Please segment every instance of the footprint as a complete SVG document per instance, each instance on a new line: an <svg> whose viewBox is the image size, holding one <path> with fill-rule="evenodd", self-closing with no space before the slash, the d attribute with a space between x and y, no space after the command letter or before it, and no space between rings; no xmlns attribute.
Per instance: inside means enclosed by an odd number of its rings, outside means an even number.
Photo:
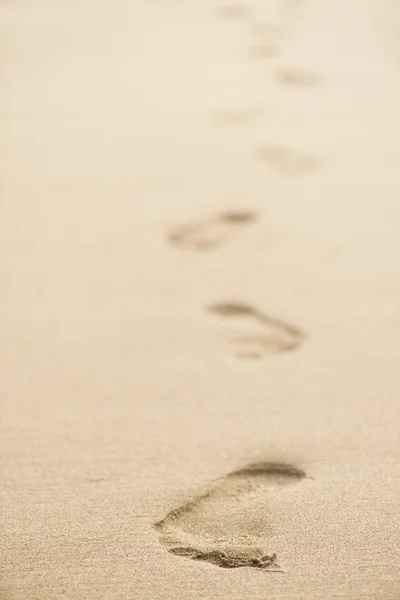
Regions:
<svg viewBox="0 0 400 600"><path fill-rule="evenodd" d="M319 165L319 161L315 158L309 155L305 154L299 152L283 146L273 145L269 145L265 146L261 146L256 149L256 155L258 159L269 163L279 174L292 176L301 175L316 169Z"/></svg>
<svg viewBox="0 0 400 600"><path fill-rule="evenodd" d="M227 211L210 218L199 221L191 224L180 226L171 230L168 236L168 240L171 245L198 251L205 251L213 249L221 245L233 230L253 222L257 219L257 214L250 211Z"/></svg>
<svg viewBox="0 0 400 600"><path fill-rule="evenodd" d="M249 47L249 51L251 56L262 59L275 57L279 54L281 41L282 41L282 30L278 27L264 23L262 24L253 24L251 32L254 40Z"/></svg>
<svg viewBox="0 0 400 600"><path fill-rule="evenodd" d="M249 305L235 302L223 302L213 304L207 307L208 311L218 316L236 320L238 331L233 337L231 334L231 342L235 349L236 356L243 358L258 359L262 357L296 349L305 338L304 333L297 328L276 318L272 318Z"/></svg>
<svg viewBox="0 0 400 600"><path fill-rule="evenodd" d="M285 486L299 483L307 476L303 471L290 464L270 462L249 465L230 474L214 483L207 492L203 493L167 514L165 518L153 525L160 535L160 540L171 554L197 561L204 561L223 568L250 567L269 571L282 572L275 553L269 554L265 551L266 542L274 530L274 520L268 509L268 499L275 494L283 495Z"/></svg>
<svg viewBox="0 0 400 600"><path fill-rule="evenodd" d="M275 79L281 84L291 87L313 87L319 84L321 78L316 74L310 71L303 70L291 68L282 68L277 71L275 75Z"/></svg>
<svg viewBox="0 0 400 600"><path fill-rule="evenodd" d="M226 5L218 7L217 11L219 15L222 19L231 21L236 20L242 20L248 18L251 14L250 8L246 3L237 3Z"/></svg>
<svg viewBox="0 0 400 600"><path fill-rule="evenodd" d="M245 110L221 110L215 111L213 117L217 124L224 126L248 126L258 121L264 114L264 109L260 106L255 106Z"/></svg>

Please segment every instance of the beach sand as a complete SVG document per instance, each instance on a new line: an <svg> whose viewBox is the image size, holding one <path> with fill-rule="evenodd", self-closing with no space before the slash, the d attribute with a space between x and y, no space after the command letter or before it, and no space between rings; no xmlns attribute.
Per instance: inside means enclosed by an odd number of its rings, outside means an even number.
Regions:
<svg viewBox="0 0 400 600"><path fill-rule="evenodd" d="M4 0L0 9L3 36L1 178L1 394L2 568L1 600L111 600L264 599L307 600L349 599L397 600L400 596L400 403L399 343L400 321L400 79L397 30L400 9L388 1L263 1L232 4L203 1L116 0L104 3L82 0Z"/></svg>

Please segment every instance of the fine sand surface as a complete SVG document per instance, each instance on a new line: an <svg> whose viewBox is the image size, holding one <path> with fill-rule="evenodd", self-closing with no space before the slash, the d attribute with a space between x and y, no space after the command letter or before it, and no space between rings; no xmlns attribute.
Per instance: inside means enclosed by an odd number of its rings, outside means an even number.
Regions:
<svg viewBox="0 0 400 600"><path fill-rule="evenodd" d="M400 599L400 277L400 8L391 0L263 0L229 4L215 0L2 0L0 9L3 55L1 78L1 373L1 600L185 600L189 599L260 600Z"/></svg>

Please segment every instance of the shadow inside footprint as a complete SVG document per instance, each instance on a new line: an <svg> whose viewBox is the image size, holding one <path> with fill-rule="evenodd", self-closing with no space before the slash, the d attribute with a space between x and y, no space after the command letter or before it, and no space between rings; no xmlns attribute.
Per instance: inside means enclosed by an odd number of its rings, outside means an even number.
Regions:
<svg viewBox="0 0 400 600"><path fill-rule="evenodd" d="M273 519L266 509L267 495L277 489L280 494L286 485L295 484L307 477L305 473L293 465L283 463L264 462L249 465L230 474L215 483L208 491L169 513L165 518L154 525L160 536L160 540L172 554L197 561L204 561L223 568L249 567L271 571L281 571L275 553L269 554L265 552L266 539L270 536Z"/></svg>
<svg viewBox="0 0 400 600"><path fill-rule="evenodd" d="M236 352L237 356L243 358L261 358L264 356L292 350L296 349L305 338L304 333L296 327L276 318L270 317L246 303L228 302L213 303L207 307L208 311L218 316L230 318L236 318L237 322L242 327L242 332L235 335L231 340Z"/></svg>
<svg viewBox="0 0 400 600"><path fill-rule="evenodd" d="M257 219L257 214L251 211L226 211L213 217L172 229L168 235L168 240L171 245L198 251L204 251L211 250L221 245L238 226L246 225L253 222Z"/></svg>
<svg viewBox="0 0 400 600"><path fill-rule="evenodd" d="M319 166L319 162L316 158L282 146L272 145L257 147L256 154L258 159L269 163L276 171L282 175L287 175L291 176L302 175L315 169Z"/></svg>

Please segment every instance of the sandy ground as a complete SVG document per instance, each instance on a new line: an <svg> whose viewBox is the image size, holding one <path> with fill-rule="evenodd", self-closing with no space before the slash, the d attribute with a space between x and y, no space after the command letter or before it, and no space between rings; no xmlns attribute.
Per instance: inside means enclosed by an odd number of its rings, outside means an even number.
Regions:
<svg viewBox="0 0 400 600"><path fill-rule="evenodd" d="M399 365L400 297L400 76L395 34L400 12L393 3L362 0L264 1L230 5L209 1L113 0L3 0L0 15L5 60L2 67L1 218L1 363L2 599L7 600L124 600L249 599L326 600L331 598L389 600L399 599L400 385Z"/></svg>

